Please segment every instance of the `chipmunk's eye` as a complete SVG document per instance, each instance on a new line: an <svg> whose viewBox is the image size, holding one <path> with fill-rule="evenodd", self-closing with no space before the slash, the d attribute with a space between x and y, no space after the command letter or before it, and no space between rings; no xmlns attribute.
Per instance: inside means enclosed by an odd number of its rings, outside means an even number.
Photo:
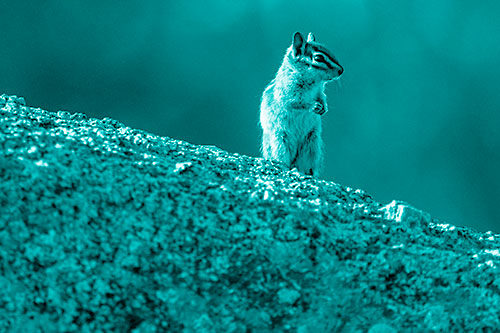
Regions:
<svg viewBox="0 0 500 333"><path fill-rule="evenodd" d="M324 59L323 55L319 54L315 54L313 58L315 60L313 61L321 62L325 62L325 57Z"/></svg>

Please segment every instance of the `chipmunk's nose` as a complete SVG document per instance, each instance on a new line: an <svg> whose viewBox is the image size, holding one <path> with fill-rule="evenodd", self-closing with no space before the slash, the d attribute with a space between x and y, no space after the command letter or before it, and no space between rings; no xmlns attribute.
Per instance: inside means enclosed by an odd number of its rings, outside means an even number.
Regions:
<svg viewBox="0 0 500 333"><path fill-rule="evenodd" d="M340 66L339 70L338 68L338 74L339 76L342 75L343 71L344 71L343 67Z"/></svg>

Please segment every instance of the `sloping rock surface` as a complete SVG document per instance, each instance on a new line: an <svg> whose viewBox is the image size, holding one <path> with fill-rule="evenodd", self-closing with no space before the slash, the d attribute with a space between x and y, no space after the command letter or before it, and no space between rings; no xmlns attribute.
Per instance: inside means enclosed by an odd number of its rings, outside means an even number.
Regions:
<svg viewBox="0 0 500 333"><path fill-rule="evenodd" d="M0 331L31 332L79 331L164 332L334 332L458 331L500 330L499 235L441 224L427 214L401 202L383 206L362 191L308 177L262 159L231 154L212 146L199 146L133 129L111 119L89 119L82 113L50 112L25 106L21 97L1 95L0 105Z"/></svg>

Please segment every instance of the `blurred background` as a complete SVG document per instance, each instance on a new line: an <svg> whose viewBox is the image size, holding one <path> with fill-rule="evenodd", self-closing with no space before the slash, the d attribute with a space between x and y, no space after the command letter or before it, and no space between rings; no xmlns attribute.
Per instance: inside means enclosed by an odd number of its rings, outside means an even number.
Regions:
<svg viewBox="0 0 500 333"><path fill-rule="evenodd" d="M495 0L473 1L438 0L431 1L365 0L311 1L264 0L242 1L217 0L165 1L63 1L47 0L34 2L13 1L3 4L0 25L0 92L25 97L28 105L55 111L83 112L92 117L112 117L132 127L198 144L212 144L234 153L258 156L260 143L258 120L260 95L274 75L295 31L314 32L317 40L331 49L345 69L341 82L328 84L329 112L322 118L326 153L324 178L355 188L363 188L378 201L386 203L394 199L404 200L447 223L500 233L500 2Z"/></svg>

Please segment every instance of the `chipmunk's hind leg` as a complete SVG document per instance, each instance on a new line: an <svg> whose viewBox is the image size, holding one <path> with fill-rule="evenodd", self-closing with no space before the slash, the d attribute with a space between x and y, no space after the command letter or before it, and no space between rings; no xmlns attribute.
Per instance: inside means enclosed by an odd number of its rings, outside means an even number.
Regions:
<svg viewBox="0 0 500 333"><path fill-rule="evenodd" d="M291 156L289 144L287 141L287 137L286 133L280 132L265 132L263 135L263 145L262 147L263 155L265 159L278 161L283 163L290 168L291 165Z"/></svg>
<svg viewBox="0 0 500 333"><path fill-rule="evenodd" d="M296 165L299 170L304 173L309 175L318 176L321 171L320 169L322 164L323 158L323 145L321 137L319 132L317 129L313 129L306 137L299 149L298 155L296 161Z"/></svg>

